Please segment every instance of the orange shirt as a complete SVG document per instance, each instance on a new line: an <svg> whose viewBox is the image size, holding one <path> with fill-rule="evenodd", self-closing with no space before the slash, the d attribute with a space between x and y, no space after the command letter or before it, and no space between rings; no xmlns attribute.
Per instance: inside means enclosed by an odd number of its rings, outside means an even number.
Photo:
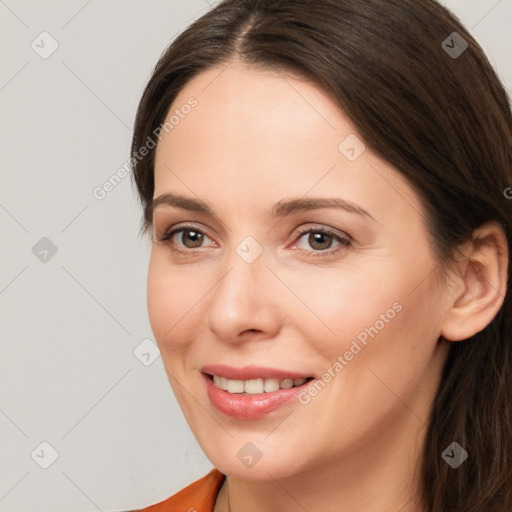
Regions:
<svg viewBox="0 0 512 512"><path fill-rule="evenodd" d="M217 496L226 476L213 467L211 472L184 488L180 491L162 502L155 504L136 512L213 512L214 507Z"/></svg>

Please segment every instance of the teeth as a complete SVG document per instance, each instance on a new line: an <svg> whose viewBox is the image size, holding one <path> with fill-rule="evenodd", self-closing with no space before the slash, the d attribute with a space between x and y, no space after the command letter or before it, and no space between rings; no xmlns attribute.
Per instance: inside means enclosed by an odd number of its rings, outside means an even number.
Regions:
<svg viewBox="0 0 512 512"><path fill-rule="evenodd" d="M280 387L285 389L289 389L289 388L293 387L293 380L291 379L285 379L280 383Z"/></svg>
<svg viewBox="0 0 512 512"><path fill-rule="evenodd" d="M264 389L263 379L254 379L252 380L248 380L244 382L244 391L249 394L256 394L263 393Z"/></svg>
<svg viewBox="0 0 512 512"><path fill-rule="evenodd" d="M306 382L306 378L296 379L285 379L281 381L275 378L243 380L232 380L214 375L213 380L214 385L219 388L232 393L260 394L266 392L273 392L279 389L288 389L296 386L300 386Z"/></svg>
<svg viewBox="0 0 512 512"><path fill-rule="evenodd" d="M228 387L227 391L230 393L243 393L244 391L244 381L240 380L228 380Z"/></svg>
<svg viewBox="0 0 512 512"><path fill-rule="evenodd" d="M270 379L265 379L264 384L264 392L270 392L277 391L280 387L280 382L278 379L274 378L268 378Z"/></svg>

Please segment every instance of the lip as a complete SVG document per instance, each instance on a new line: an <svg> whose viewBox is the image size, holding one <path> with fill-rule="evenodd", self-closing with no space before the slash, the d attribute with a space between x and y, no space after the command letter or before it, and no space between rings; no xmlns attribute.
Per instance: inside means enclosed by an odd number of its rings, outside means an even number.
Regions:
<svg viewBox="0 0 512 512"><path fill-rule="evenodd" d="M215 375L232 380L246 380L262 378L264 379L271 378L275 378L279 380L283 380L288 378L292 379L296 379L312 377L312 375L290 371L259 366L248 366L241 368L236 368L220 364L214 365L207 365L201 368L201 371L210 375Z"/></svg>
<svg viewBox="0 0 512 512"><path fill-rule="evenodd" d="M214 385L213 380L210 375L216 375L238 380L248 380L252 378L276 378L284 380L286 378L306 378L311 376L289 372L283 372L279 370L273 370L266 368L267 372L263 372L256 367L247 367L243 369L230 368L228 372L224 371L227 367L215 366L215 372L212 366L203 367L201 375L206 387L206 392L213 406L220 412L232 418L240 420L253 420L261 418L271 413L277 409L295 400L297 406L299 402L297 397L313 380L306 381L303 385L286 389L280 389L271 393L249 394L233 394L223 390ZM228 377L226 373L233 376Z"/></svg>

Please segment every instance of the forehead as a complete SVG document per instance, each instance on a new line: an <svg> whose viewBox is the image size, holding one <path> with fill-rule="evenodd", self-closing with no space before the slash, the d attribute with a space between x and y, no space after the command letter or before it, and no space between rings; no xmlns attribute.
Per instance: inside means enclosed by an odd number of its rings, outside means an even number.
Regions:
<svg viewBox="0 0 512 512"><path fill-rule="evenodd" d="M155 196L168 191L215 197L216 202L234 202L239 198L262 203L266 197L274 203L285 197L302 196L310 192L316 195L340 195L365 204L371 203L374 210L390 210L382 200L386 198L401 202L407 197L410 208L421 209L419 201L413 190L395 169L366 148L358 159L351 161L342 151L345 140L357 143L357 133L353 124L324 92L307 80L279 71L250 67L242 63L235 62L211 68L193 78L180 92L168 111L167 120L172 114L177 122L158 144L155 162ZM183 108L193 100L194 108Z"/></svg>

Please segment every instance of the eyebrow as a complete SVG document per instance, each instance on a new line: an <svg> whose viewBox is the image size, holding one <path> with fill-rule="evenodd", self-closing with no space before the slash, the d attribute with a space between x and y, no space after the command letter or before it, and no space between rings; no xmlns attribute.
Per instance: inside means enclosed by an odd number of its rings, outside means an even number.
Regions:
<svg viewBox="0 0 512 512"><path fill-rule="evenodd" d="M376 222L376 220L368 211L349 201L339 198L296 198L288 200L282 200L276 203L272 208L270 212L270 217L284 217L291 214L306 211L325 208L337 208L366 217ZM200 200L174 194L166 193L155 198L152 202L150 212L152 217L155 209L162 205L174 206L186 210L203 213L218 218L207 204Z"/></svg>

